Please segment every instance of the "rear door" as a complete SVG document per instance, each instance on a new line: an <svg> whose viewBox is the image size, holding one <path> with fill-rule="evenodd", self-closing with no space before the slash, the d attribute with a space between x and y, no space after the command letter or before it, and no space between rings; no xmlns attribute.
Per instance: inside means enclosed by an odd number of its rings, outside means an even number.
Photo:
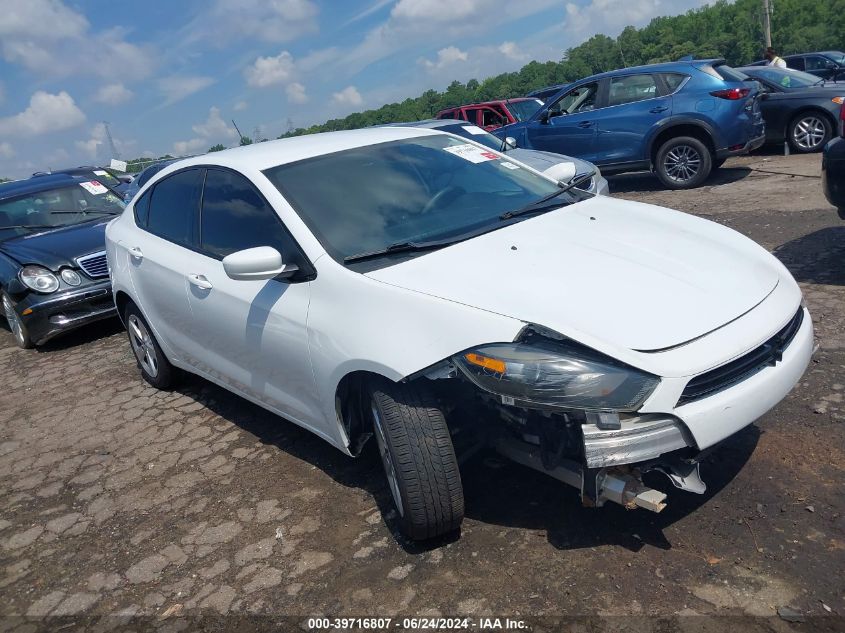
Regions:
<svg viewBox="0 0 845 633"><path fill-rule="evenodd" d="M526 136L527 148L570 155L597 163L596 141L597 127L596 122L601 107L600 94L600 82L596 81L576 86L556 99L549 107L541 109L526 125Z"/></svg>
<svg viewBox="0 0 845 633"><path fill-rule="evenodd" d="M621 164L645 160L647 151L645 139L649 131L661 120L672 115L672 98L657 75L650 73L616 76L609 79L607 106L601 112L596 121L597 131L596 154L600 164Z"/></svg>
<svg viewBox="0 0 845 633"><path fill-rule="evenodd" d="M193 321L187 299L187 284L184 271L190 265L196 238L195 229L205 170L201 168L192 168L177 172L156 183L144 196L143 205L136 205L136 211L143 209L144 217L135 217L142 230L134 231L127 243L130 277L143 313L158 338L181 360L190 363L190 337L192 333Z"/></svg>

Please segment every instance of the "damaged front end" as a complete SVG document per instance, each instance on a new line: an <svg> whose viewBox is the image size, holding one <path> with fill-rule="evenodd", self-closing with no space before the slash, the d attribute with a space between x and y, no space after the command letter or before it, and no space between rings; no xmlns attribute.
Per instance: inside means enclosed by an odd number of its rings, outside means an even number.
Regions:
<svg viewBox="0 0 845 633"><path fill-rule="evenodd" d="M638 410L659 384L659 378L622 363L539 326L527 326L514 343L485 345L465 351L422 373L444 387L444 403L448 401L457 413L451 417L463 437L475 437L475 444L486 444L511 460L544 473L579 489L584 505L598 507L610 501L632 509L637 507L659 512L665 507L666 494L643 485L642 474L652 470L666 475L675 487L701 494L706 489L698 474L695 443L681 420L669 414L637 414Z"/></svg>

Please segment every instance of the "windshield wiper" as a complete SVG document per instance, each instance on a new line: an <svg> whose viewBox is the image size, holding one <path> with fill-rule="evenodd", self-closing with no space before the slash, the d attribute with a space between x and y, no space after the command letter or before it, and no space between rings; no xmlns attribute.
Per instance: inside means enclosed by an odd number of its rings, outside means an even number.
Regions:
<svg viewBox="0 0 845 633"><path fill-rule="evenodd" d="M424 251L444 247L462 240L464 238L450 239L422 242L409 241L393 243L382 249L351 255L344 258L344 263L350 263L378 257L395 253Z"/></svg>
<svg viewBox="0 0 845 633"><path fill-rule="evenodd" d="M499 217L500 220L505 220L524 215L549 209L558 205L549 204L552 200L588 181L595 176L595 171L575 177L569 184L562 187L558 190L539 199L519 209L503 213Z"/></svg>
<svg viewBox="0 0 845 633"><path fill-rule="evenodd" d="M117 215L119 212L115 212L97 209L92 209L90 210L79 210L75 211L71 210L56 210L48 212L51 214L57 214L61 215L66 214L75 214L79 215L98 214Z"/></svg>
<svg viewBox="0 0 845 633"><path fill-rule="evenodd" d="M14 225L4 226L0 227L0 230L15 229L35 229L56 228L60 228L55 225L26 225L20 224L18 225Z"/></svg>

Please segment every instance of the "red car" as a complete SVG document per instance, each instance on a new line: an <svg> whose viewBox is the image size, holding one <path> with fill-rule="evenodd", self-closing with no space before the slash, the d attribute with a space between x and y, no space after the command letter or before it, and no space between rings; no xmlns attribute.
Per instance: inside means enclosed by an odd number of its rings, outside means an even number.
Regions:
<svg viewBox="0 0 845 633"><path fill-rule="evenodd" d="M522 98L490 101L445 109L436 114L437 119L459 119L467 121L489 131L505 125L529 119L543 104L538 98Z"/></svg>

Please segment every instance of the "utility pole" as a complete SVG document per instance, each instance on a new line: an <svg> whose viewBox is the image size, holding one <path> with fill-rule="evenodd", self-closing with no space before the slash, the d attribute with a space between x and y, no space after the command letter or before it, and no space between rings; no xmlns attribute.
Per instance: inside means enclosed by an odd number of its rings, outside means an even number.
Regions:
<svg viewBox="0 0 845 633"><path fill-rule="evenodd" d="M119 160L120 156L117 150L111 134L108 121L102 121L110 148L111 153L111 157Z"/></svg>
<svg viewBox="0 0 845 633"><path fill-rule="evenodd" d="M256 143L260 142L261 135L261 131L259 126L255 126L253 132L253 142Z"/></svg>
<svg viewBox="0 0 845 633"><path fill-rule="evenodd" d="M233 118L232 121L232 122L237 132L239 139L239 143L240 141L240 139L244 137L243 136L237 125L234 120Z"/></svg>
<svg viewBox="0 0 845 633"><path fill-rule="evenodd" d="M770 0L762 0L763 8L763 28L766 47L772 47L771 30L771 13L772 13Z"/></svg>

